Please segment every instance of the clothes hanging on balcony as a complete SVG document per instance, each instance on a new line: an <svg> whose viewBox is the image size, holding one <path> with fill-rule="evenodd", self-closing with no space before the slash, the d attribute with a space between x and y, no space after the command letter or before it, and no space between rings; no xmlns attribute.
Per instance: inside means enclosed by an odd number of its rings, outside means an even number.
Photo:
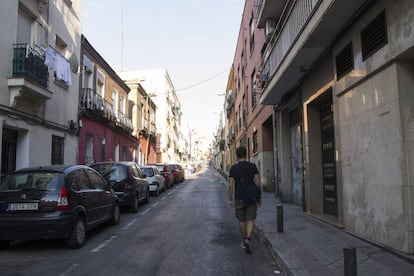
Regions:
<svg viewBox="0 0 414 276"><path fill-rule="evenodd" d="M72 85L70 66L69 61L53 48L52 47L48 47L45 52L45 65L54 70L56 78L64 82L68 85Z"/></svg>

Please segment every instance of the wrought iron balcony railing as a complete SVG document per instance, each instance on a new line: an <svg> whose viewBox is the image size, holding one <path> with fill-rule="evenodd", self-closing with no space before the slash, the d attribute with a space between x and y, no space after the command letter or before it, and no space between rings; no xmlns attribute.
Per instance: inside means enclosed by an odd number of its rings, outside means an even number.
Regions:
<svg viewBox="0 0 414 276"><path fill-rule="evenodd" d="M39 52L35 50L27 44L13 44L13 59L12 74L13 78L22 77L45 88L49 87L48 86L48 78L49 74L48 71L48 67L44 63L44 57Z"/></svg>
<svg viewBox="0 0 414 276"><path fill-rule="evenodd" d="M276 29L280 31L274 33L265 51L264 50L263 66L261 72L262 78L265 82L270 79L283 62L293 45L297 40L307 22L317 8L321 0L297 0L292 5L286 15L282 16L284 20L278 22Z"/></svg>
<svg viewBox="0 0 414 276"><path fill-rule="evenodd" d="M121 112L115 113L111 104L107 102L91 88L83 88L81 98L81 107L82 109L95 111L107 120L113 122L116 126L120 126L128 131L132 132L133 128L132 121L125 114Z"/></svg>

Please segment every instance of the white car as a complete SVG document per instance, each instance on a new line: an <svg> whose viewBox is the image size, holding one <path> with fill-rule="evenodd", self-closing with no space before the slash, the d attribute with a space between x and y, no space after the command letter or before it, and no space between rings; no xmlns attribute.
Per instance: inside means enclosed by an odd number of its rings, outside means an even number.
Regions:
<svg viewBox="0 0 414 276"><path fill-rule="evenodd" d="M166 190L165 184L164 177L160 172L156 166L140 166L140 167L142 171L146 176L146 180L148 181L149 185L149 189L151 193L157 196L162 192Z"/></svg>

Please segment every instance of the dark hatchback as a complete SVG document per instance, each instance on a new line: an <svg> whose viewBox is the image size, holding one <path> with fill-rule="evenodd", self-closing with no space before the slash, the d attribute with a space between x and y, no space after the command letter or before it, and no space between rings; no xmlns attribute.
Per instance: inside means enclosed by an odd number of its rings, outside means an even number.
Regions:
<svg viewBox="0 0 414 276"><path fill-rule="evenodd" d="M65 239L69 248L79 248L84 245L87 231L104 223L118 224L120 220L120 210L117 196L108 183L99 173L87 166L79 165L53 165L49 166L20 169L6 176L0 185L0 247L5 250L13 240Z"/></svg>
<svg viewBox="0 0 414 276"><path fill-rule="evenodd" d="M109 161L105 162L101 162L92 164L89 166L96 170L111 184L119 199L121 205L129 207L130 212L136 213L138 211L139 203L140 202L148 203L150 198L149 183L145 178L145 174L141 170L135 162L129 161Z"/></svg>

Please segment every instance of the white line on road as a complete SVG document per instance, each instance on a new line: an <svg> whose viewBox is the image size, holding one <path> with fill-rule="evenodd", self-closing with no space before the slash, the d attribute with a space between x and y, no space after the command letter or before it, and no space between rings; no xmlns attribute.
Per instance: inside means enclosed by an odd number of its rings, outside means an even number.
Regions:
<svg viewBox="0 0 414 276"><path fill-rule="evenodd" d="M118 236L114 235L112 236L111 237L111 238L105 241L90 251L90 252L94 253L98 252L104 247L108 244L114 239Z"/></svg>
<svg viewBox="0 0 414 276"><path fill-rule="evenodd" d="M143 212L142 213L141 215L143 216L144 215L150 211L152 209L150 208L149 208Z"/></svg>
<svg viewBox="0 0 414 276"><path fill-rule="evenodd" d="M122 230L126 230L132 225L136 222L137 219L134 219L122 228L120 229Z"/></svg>
<svg viewBox="0 0 414 276"><path fill-rule="evenodd" d="M160 201L163 200L167 199L166 198L166 196L165 196L161 198Z"/></svg>
<svg viewBox="0 0 414 276"><path fill-rule="evenodd" d="M70 275L72 271L78 267L80 265L78 264L73 264L67 269L68 270L64 272L59 275L60 276Z"/></svg>
<svg viewBox="0 0 414 276"><path fill-rule="evenodd" d="M156 207L159 203L160 202L157 202L153 204L152 207Z"/></svg>

